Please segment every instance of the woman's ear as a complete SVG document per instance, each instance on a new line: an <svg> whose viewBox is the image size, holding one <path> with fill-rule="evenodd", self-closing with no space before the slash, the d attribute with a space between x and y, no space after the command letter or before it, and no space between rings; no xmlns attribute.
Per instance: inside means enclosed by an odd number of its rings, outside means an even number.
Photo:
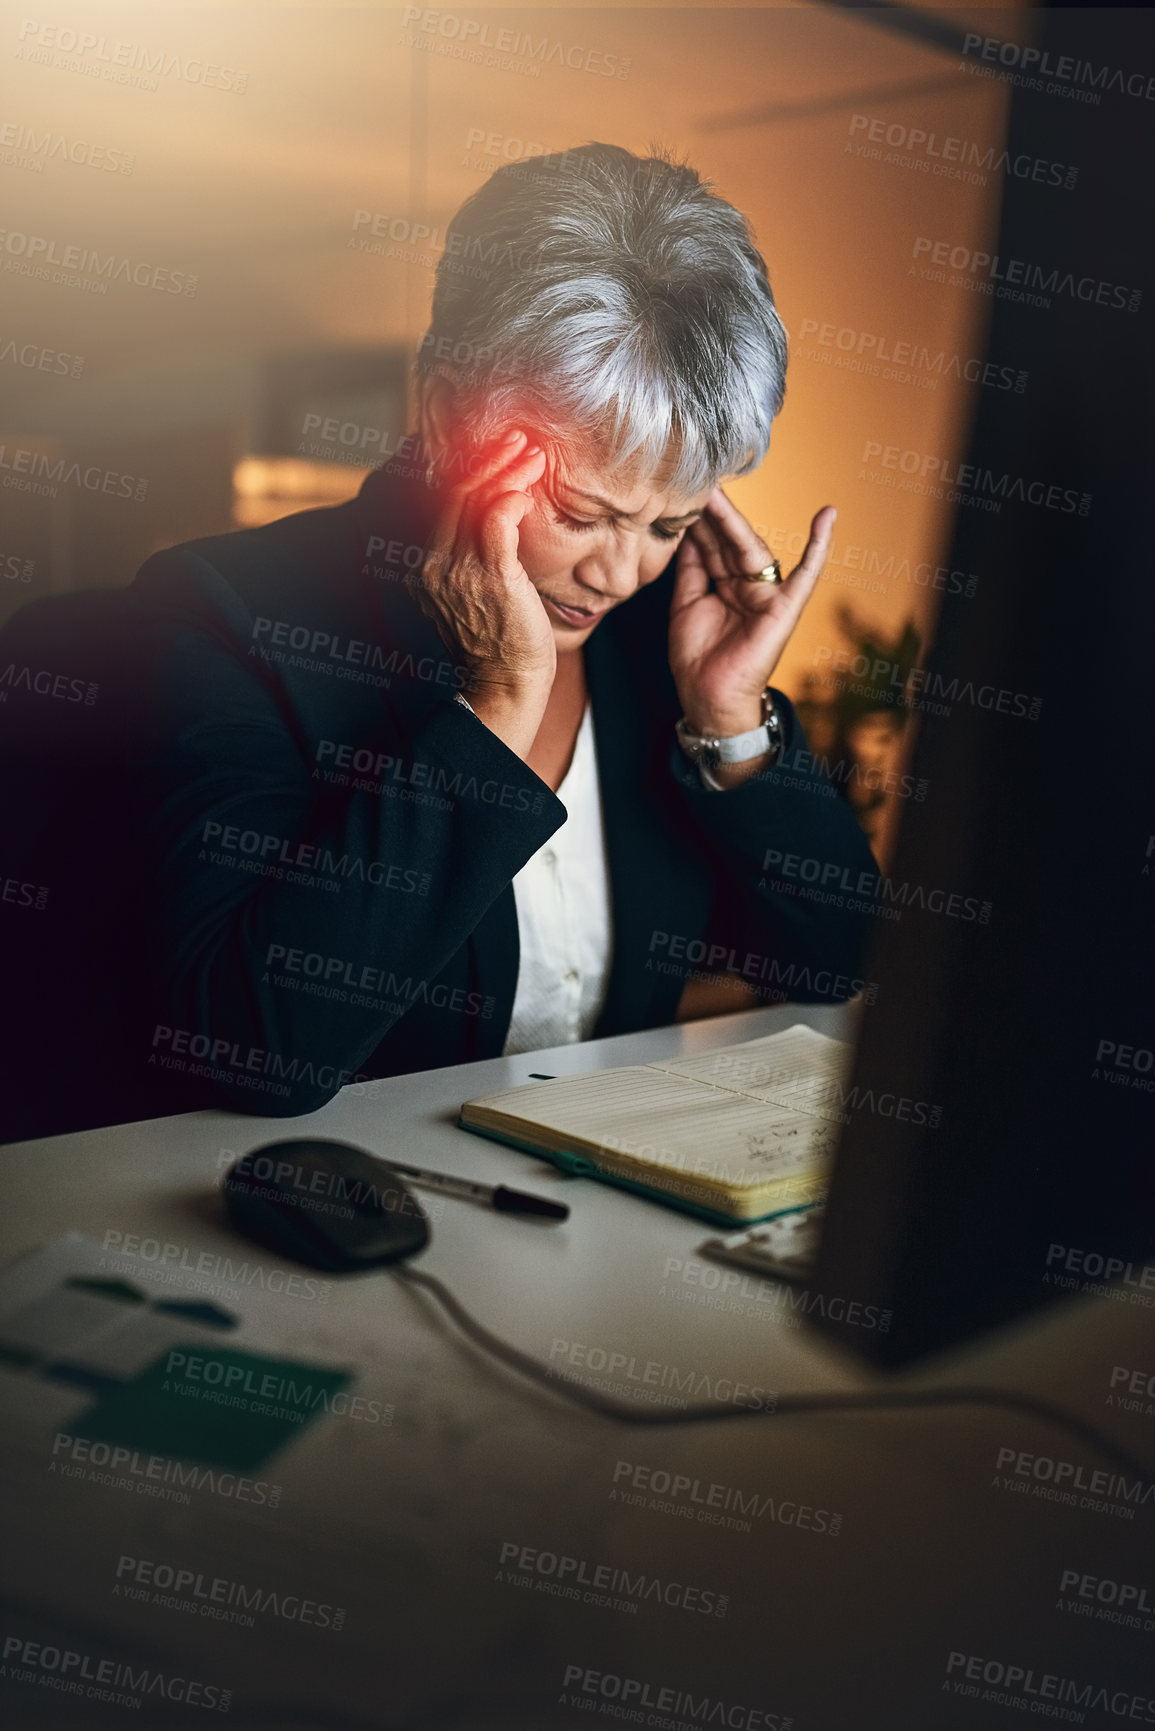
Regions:
<svg viewBox="0 0 1155 1731"><path fill-rule="evenodd" d="M450 381L439 375L425 375L421 381L418 406L421 441L433 462L443 459L450 446L455 422L456 394Z"/></svg>

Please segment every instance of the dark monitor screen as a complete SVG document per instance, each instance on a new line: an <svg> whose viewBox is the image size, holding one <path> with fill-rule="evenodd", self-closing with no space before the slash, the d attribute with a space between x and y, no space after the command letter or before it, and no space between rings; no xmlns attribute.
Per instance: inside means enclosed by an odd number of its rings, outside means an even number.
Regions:
<svg viewBox="0 0 1155 1731"><path fill-rule="evenodd" d="M952 1344L1049 1300L1113 1281L1127 1302L1155 1304L1155 682L1155 581L1151 481L1155 471L1153 343L1155 200L1147 104L1104 90L1098 103L1066 101L1020 85L1010 98L1008 156L1078 164L1078 196L1007 175L986 353L1029 376L1021 394L983 392L959 478L953 568L981 574L974 596L946 596L929 664L911 701L920 721L913 773L927 782L927 799L906 812L888 882L902 918L879 918L868 972L878 996L865 1012L814 1284L893 1312L888 1335L826 1321L853 1350L895 1364ZM1151 13L1053 10L1038 18L1038 48L1094 66L1155 64Z"/></svg>

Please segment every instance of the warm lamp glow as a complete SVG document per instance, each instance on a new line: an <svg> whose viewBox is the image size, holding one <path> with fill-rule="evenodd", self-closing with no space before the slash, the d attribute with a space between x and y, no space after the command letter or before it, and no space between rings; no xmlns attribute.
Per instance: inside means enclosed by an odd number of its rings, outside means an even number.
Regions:
<svg viewBox="0 0 1155 1731"><path fill-rule="evenodd" d="M232 520L235 526L242 528L257 527L301 510L342 503L355 495L371 467L293 458L245 456L234 464Z"/></svg>

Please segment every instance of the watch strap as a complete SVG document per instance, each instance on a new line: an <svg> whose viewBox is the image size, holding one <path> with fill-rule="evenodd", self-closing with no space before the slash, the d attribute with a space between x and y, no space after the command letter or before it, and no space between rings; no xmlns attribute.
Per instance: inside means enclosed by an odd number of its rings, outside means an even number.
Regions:
<svg viewBox="0 0 1155 1731"><path fill-rule="evenodd" d="M706 736L699 734L684 717L676 725L677 739L684 753L690 760L708 769L720 764L745 762L772 751L777 758L781 753L784 743L782 723L775 704L772 690L768 685L762 692L763 721L759 726L736 735L726 736Z"/></svg>

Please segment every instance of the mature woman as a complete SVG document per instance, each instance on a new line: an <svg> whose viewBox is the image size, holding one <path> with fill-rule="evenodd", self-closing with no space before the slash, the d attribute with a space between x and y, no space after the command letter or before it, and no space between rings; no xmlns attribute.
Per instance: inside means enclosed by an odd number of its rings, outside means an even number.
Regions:
<svg viewBox="0 0 1155 1731"><path fill-rule="evenodd" d="M812 769L789 701L768 682L822 567L835 512L819 510L803 561L786 579L719 483L762 462L783 394L786 345L761 257L741 216L686 167L593 144L495 173L452 223L418 364L420 430L350 503L155 555L98 629L72 627L74 655L100 671L108 735L90 787L107 869L94 890L90 861L48 824L21 864L58 888L59 933L85 927L90 1086L82 1117L136 1116L216 1101L257 1113L309 1111L349 1081L665 1024L702 1008L706 977L732 976L728 1007L789 997L837 1001L861 987L858 921L766 867L789 853L839 873L874 869L850 810ZM128 919L112 962L92 964L93 929Z"/></svg>

